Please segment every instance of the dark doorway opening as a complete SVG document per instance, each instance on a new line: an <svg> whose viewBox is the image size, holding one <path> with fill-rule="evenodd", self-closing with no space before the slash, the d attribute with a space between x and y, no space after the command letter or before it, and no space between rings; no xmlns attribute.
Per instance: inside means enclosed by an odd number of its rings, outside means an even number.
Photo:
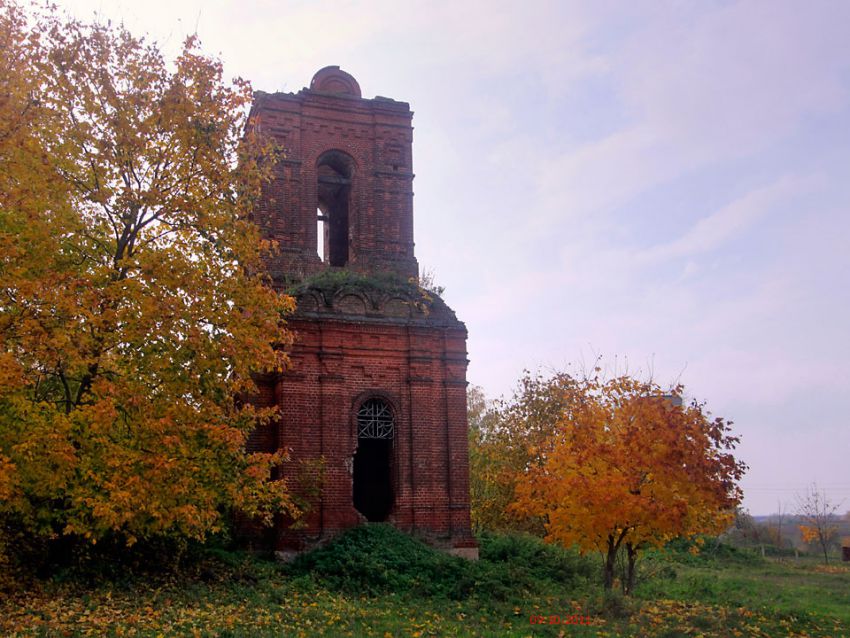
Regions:
<svg viewBox="0 0 850 638"><path fill-rule="evenodd" d="M386 521L392 507L393 498L391 471L392 439L362 439L358 440L358 448L354 458L353 477L353 500L355 508L371 522Z"/></svg>
<svg viewBox="0 0 850 638"><path fill-rule="evenodd" d="M354 457L353 476L353 501L355 508L371 522L380 522L386 520L392 508L394 499L392 483L392 458L394 434L394 417L393 410L387 402L379 398L370 398L362 403L358 409L357 418L358 447Z"/></svg>

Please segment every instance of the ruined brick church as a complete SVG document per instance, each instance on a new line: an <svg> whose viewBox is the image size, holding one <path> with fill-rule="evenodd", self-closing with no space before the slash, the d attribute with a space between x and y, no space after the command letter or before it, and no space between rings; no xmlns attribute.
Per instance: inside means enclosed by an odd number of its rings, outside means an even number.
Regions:
<svg viewBox="0 0 850 638"><path fill-rule="evenodd" d="M284 152L254 217L280 249L267 265L276 287L296 294L297 310L287 323L297 337L290 354L292 365L285 373L260 380L259 402L279 408L279 421L259 429L250 442L254 450L288 450L291 456L284 469L292 487L310 503L309 512L298 527L280 520L270 541L281 554L300 551L364 521L385 521L457 554L474 558L478 550L470 529L466 389L466 328L440 298L417 286L418 269L413 238L412 113L408 104L383 97L364 99L355 78L334 66L318 70L308 87L296 93L257 93L251 114L261 135L273 137Z"/></svg>

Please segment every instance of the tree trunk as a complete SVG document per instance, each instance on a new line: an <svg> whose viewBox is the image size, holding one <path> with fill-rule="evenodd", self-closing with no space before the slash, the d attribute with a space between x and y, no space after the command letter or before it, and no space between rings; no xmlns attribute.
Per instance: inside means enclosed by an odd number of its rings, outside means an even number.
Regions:
<svg viewBox="0 0 850 638"><path fill-rule="evenodd" d="M604 586L605 590L611 590L613 586L615 565L617 550L618 548L615 542L613 535L609 535L607 541L607 549L606 560L604 565L603 576Z"/></svg>
<svg viewBox="0 0 850 638"><path fill-rule="evenodd" d="M636 577L635 569L638 551L636 547L631 543L627 543L626 547L628 563L627 566L627 574L624 586L624 593L629 596L633 591L635 585Z"/></svg>

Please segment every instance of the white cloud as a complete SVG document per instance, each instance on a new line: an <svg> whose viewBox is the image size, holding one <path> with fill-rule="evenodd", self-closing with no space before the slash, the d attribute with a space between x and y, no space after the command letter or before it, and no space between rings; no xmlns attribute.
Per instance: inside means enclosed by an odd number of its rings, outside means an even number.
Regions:
<svg viewBox="0 0 850 638"><path fill-rule="evenodd" d="M773 183L756 189L707 216L700 219L682 236L668 243L652 246L639 252L635 257L637 263L650 263L676 258L690 257L709 252L719 247L725 242L750 229L758 222L771 223L765 219L775 207L777 203L782 203L791 198L816 186L818 180L814 178L802 178L795 176L785 176Z"/></svg>

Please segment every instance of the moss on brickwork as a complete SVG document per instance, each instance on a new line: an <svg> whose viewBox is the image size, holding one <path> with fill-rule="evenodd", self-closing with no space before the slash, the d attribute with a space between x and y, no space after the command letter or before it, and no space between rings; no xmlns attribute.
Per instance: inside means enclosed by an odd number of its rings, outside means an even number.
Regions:
<svg viewBox="0 0 850 638"><path fill-rule="evenodd" d="M403 298L415 305L421 311L427 313L436 306L441 307L445 305L437 293L420 286L414 278L406 279L396 273L384 272L365 274L345 269L329 269L289 286L286 290L287 294L298 297L312 291L318 291L328 300L342 290L358 292L371 297L398 297Z"/></svg>
<svg viewBox="0 0 850 638"><path fill-rule="evenodd" d="M380 293L388 295L403 295L413 297L422 295L425 291L418 286L415 280L407 280L395 273L376 273L364 274L345 269L329 269L307 278L301 282L290 287L287 292L294 295L302 294L310 290L318 290L327 296L331 296L341 289L351 289L366 293Z"/></svg>

